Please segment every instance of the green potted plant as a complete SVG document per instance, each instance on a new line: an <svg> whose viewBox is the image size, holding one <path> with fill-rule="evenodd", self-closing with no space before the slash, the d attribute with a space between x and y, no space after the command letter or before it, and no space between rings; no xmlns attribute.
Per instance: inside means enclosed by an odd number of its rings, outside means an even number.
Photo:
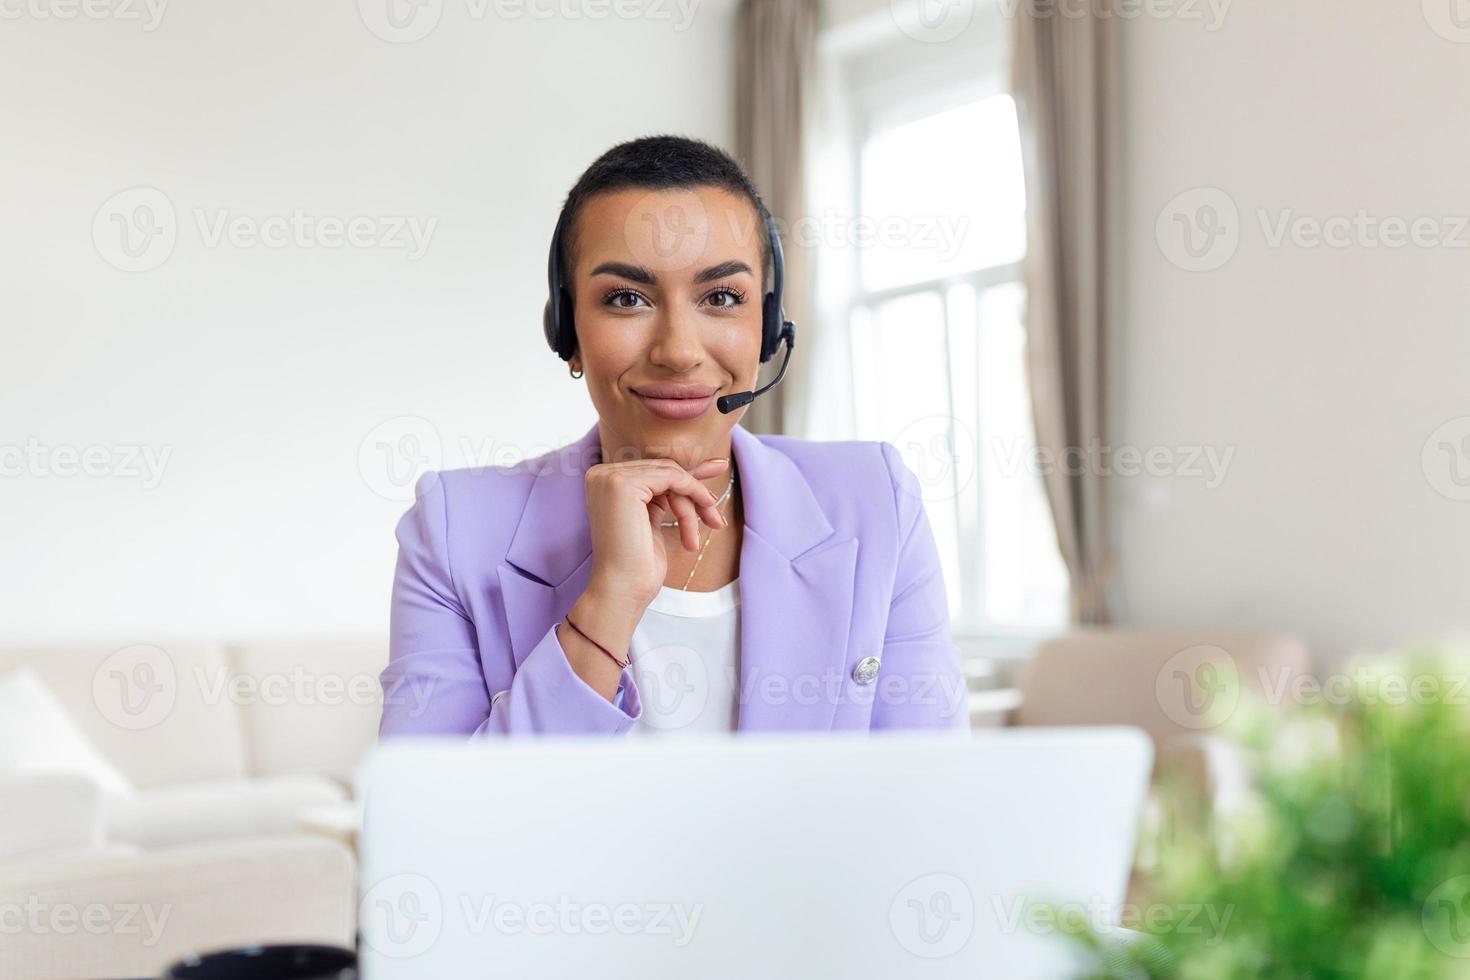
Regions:
<svg viewBox="0 0 1470 980"><path fill-rule="evenodd" d="M1078 980L1429 980L1470 977L1470 668L1464 658L1421 648L1402 655L1359 658L1340 673L1284 694L1296 702L1287 713L1272 712L1240 691L1239 707L1219 733L1245 751L1254 775L1250 804L1211 822L1200 823L1190 788L1166 778L1163 789L1166 809L1175 819L1163 819L1147 841L1158 858L1143 907L1120 923L1137 931L1125 940L1085 923L1058 923L1083 954Z"/></svg>

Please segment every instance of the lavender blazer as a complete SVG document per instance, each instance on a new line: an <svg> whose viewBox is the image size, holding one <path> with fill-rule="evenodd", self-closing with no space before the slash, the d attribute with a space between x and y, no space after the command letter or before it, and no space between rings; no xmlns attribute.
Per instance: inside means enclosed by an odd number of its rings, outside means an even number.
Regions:
<svg viewBox="0 0 1470 980"><path fill-rule="evenodd" d="M946 592L936 547L915 476L890 442L825 442L750 433L736 424L731 436L743 494L745 526L740 555L739 731L817 731L903 728L968 730L967 696L957 648L951 641ZM587 586L593 562L583 479L600 448L596 424L571 445L516 464L426 473L416 485L416 500L396 527L399 551L392 591L389 664L381 675L385 703L379 734L455 734L624 733L642 713L632 669L623 674L621 708L600 695L572 671L553 629Z"/></svg>

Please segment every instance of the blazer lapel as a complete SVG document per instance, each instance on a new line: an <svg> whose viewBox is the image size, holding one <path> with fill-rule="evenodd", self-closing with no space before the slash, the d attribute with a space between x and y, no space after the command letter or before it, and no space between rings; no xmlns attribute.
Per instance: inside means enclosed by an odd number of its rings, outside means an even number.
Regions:
<svg viewBox="0 0 1470 980"><path fill-rule="evenodd" d="M838 698L845 686L844 668L850 628L858 541L854 538L834 539L834 531L801 472L789 458L738 425L732 430L732 443L743 491L744 527L739 574L740 614L740 705L737 730L830 730Z"/></svg>
<svg viewBox="0 0 1470 980"><path fill-rule="evenodd" d="M740 617L738 730L829 730L846 680L845 666L851 618L858 539L833 539L835 533L800 470L789 458L737 424L732 430L732 449L741 484L744 523L739 572ZM544 457L503 563L497 568L512 649L517 667L553 622L564 616L585 589L591 572L591 539L586 520L585 473L598 456L599 436L596 423L579 441Z"/></svg>
<svg viewBox="0 0 1470 980"><path fill-rule="evenodd" d="M597 424L575 442L543 457L535 468L536 477L503 562L497 568L513 655L517 669L550 626L570 611L590 579L592 552L590 530L586 521L585 475L601 449Z"/></svg>

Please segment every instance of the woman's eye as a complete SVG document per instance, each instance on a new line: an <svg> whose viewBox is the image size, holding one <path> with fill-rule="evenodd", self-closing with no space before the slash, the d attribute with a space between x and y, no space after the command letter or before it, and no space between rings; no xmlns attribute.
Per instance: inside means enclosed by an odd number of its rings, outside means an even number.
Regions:
<svg viewBox="0 0 1470 980"><path fill-rule="evenodd" d="M630 290L621 290L613 292L607 297L607 302L614 307L628 309L637 308L637 302L644 300L641 295Z"/></svg>
<svg viewBox="0 0 1470 980"><path fill-rule="evenodd" d="M709 299L714 306L723 308L738 305L744 298L734 290L726 288L721 288L710 294ZM721 296L724 301L720 302L712 302Z"/></svg>

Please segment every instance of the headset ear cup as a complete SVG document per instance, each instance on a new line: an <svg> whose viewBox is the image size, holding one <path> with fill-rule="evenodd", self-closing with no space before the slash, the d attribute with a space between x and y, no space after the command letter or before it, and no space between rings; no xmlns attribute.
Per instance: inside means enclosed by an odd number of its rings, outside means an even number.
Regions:
<svg viewBox="0 0 1470 980"><path fill-rule="evenodd" d="M543 329L545 337L551 349L559 354L560 350L554 317L553 302L549 297L545 304L543 314Z"/></svg>
<svg viewBox="0 0 1470 980"><path fill-rule="evenodd" d="M764 296L762 308L762 341L760 355L760 362L764 363L770 359L779 345L780 321L780 313L777 307L777 301L774 292L767 292Z"/></svg>
<svg viewBox="0 0 1470 980"><path fill-rule="evenodd" d="M547 341L552 350L563 360L568 360L576 350L576 337L571 315L571 296L563 289L558 291L558 302L548 299L543 310L543 330ZM558 307L562 313L561 322L557 319Z"/></svg>
<svg viewBox="0 0 1470 980"><path fill-rule="evenodd" d="M563 360L569 360L576 350L577 340L574 323L572 297L566 289L562 288L559 292L561 313L560 322L557 326L557 333L559 344L558 352Z"/></svg>

